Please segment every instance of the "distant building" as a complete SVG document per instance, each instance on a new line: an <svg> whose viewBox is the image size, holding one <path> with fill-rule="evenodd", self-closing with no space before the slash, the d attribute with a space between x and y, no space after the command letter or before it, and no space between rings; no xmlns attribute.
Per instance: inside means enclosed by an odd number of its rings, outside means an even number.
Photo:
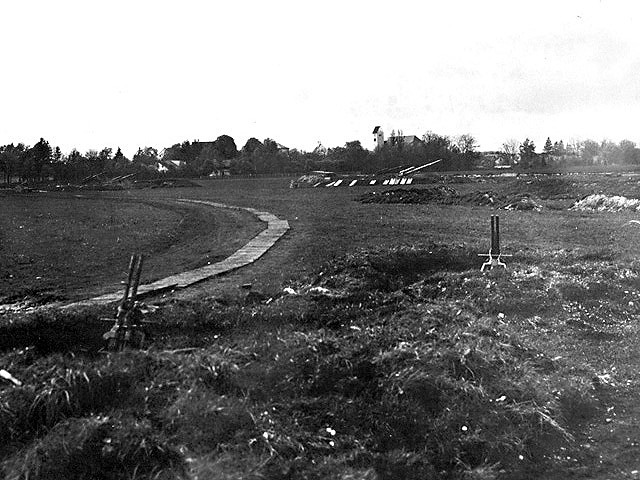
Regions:
<svg viewBox="0 0 640 480"><path fill-rule="evenodd" d="M381 127L376 125L373 131L374 139L374 149L377 149L376 150L380 148L384 145L384 133Z"/></svg>
<svg viewBox="0 0 640 480"><path fill-rule="evenodd" d="M411 146L416 146L423 143L423 140L419 137L415 135L403 135L400 130L396 135L393 131L389 138L385 141L383 129L379 126L376 126L373 131L374 139L374 149L377 150L386 144L392 146L404 145Z"/></svg>
<svg viewBox="0 0 640 480"><path fill-rule="evenodd" d="M155 166L156 170L161 173L173 172L178 170L187 164L185 162L177 160L168 160L160 159Z"/></svg>
<svg viewBox="0 0 640 480"><path fill-rule="evenodd" d="M422 140L418 137L414 135L396 135L391 137L385 142L393 146L401 144L404 145L408 145L413 146L422 143Z"/></svg>

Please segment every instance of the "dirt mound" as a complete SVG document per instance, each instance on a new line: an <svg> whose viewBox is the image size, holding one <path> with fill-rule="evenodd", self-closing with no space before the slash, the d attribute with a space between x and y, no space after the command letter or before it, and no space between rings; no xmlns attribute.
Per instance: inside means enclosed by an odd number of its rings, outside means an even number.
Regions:
<svg viewBox="0 0 640 480"><path fill-rule="evenodd" d="M574 211L595 211L616 212L624 210L640 211L640 199L629 198L622 196L610 196L602 194L592 194L575 203L570 209Z"/></svg>
<svg viewBox="0 0 640 480"><path fill-rule="evenodd" d="M502 207L506 210L533 211L541 211L543 207L538 203L529 197L524 195L519 198L511 201L507 204Z"/></svg>
<svg viewBox="0 0 640 480"><path fill-rule="evenodd" d="M447 204L456 202L459 197L458 192L451 187L443 185L441 186L433 187L422 189L394 189L378 192L370 192L363 195L358 199L363 203L385 203L390 204L395 203L410 204L443 203Z"/></svg>
<svg viewBox="0 0 640 480"><path fill-rule="evenodd" d="M519 179L506 186L504 192L507 194L526 194L531 197L535 197L546 200L575 199L591 193L586 185L565 178L547 177L532 177L534 178Z"/></svg>
<svg viewBox="0 0 640 480"><path fill-rule="evenodd" d="M325 175L311 173L313 174L306 174L291 182L291 188L296 188L313 187L319 184L330 180L330 177Z"/></svg>
<svg viewBox="0 0 640 480"><path fill-rule="evenodd" d="M337 298L351 298L368 295L372 292L389 292L424 275L428 275L441 271L460 271L477 268L480 263L475 251L463 246L452 247L443 245L432 244L425 246L402 247L350 254L327 264L322 272L300 287L301 290Z"/></svg>
<svg viewBox="0 0 640 480"><path fill-rule="evenodd" d="M486 191L472 192L460 195L456 190L449 186L442 185L423 189L396 189L379 192L369 192L358 199L363 203L377 203L426 204L430 203L447 204L466 204L480 206L493 206L510 210L527 210L540 211L543 207L526 193L499 193L490 190Z"/></svg>
<svg viewBox="0 0 640 480"><path fill-rule="evenodd" d="M472 192L465 194L460 197L460 201L464 203L481 206L489 206L502 204L505 200L504 195L503 195L490 190L484 191Z"/></svg>

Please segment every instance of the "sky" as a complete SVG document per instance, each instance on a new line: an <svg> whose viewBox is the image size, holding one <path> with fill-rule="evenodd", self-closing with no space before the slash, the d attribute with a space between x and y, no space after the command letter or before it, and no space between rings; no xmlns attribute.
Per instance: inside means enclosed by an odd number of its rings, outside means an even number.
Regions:
<svg viewBox="0 0 640 480"><path fill-rule="evenodd" d="M185 140L213 140L224 133L233 137L240 149L249 137L271 138L288 147L310 152L319 142L330 148L356 139L372 150L374 126L420 136L429 131L444 135L473 134L481 150L498 150L506 140L532 138L540 152L547 137L554 141L630 139L640 145L640 3L633 1L431 1L325 0L321 2L273 0L178 1L114 0L108 2L57 0L25 0L0 3L0 145L21 142L32 146L41 136L64 151L121 147L129 157L140 147L164 148Z"/></svg>

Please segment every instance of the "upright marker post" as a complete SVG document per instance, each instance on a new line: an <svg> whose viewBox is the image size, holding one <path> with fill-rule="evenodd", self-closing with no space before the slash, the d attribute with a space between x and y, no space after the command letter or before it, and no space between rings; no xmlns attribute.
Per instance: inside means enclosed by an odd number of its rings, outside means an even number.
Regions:
<svg viewBox="0 0 640 480"><path fill-rule="evenodd" d="M500 260L502 256L512 256L510 255L503 255L501 251L500 242L500 236L499 215L491 215L491 227L490 248L488 254L479 254L479 256L485 256L489 259L481 265L481 271L484 271L488 267L492 269L497 266L500 266L506 269L506 264Z"/></svg>
<svg viewBox="0 0 640 480"><path fill-rule="evenodd" d="M110 331L104 334L103 337L107 342L107 349L113 351L120 351L130 344L134 340L141 345L144 340L144 332L140 331L140 316L139 307L136 303L137 292L140 282L143 259L143 255L139 254L133 254L130 259L128 276L123 297L117 308L116 318L113 326Z"/></svg>

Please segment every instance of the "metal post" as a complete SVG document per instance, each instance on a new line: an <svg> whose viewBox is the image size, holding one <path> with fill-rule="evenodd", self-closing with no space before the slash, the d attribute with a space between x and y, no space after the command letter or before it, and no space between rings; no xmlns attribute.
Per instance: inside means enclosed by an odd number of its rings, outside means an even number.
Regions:
<svg viewBox="0 0 640 480"><path fill-rule="evenodd" d="M481 271L484 271L488 267L492 269L495 266L503 266L506 270L506 264L500 260L502 256L511 256L509 255L502 255L500 244L500 238L499 215L491 215L491 225L490 248L488 254L480 254L480 256L487 256L488 260L481 266Z"/></svg>

